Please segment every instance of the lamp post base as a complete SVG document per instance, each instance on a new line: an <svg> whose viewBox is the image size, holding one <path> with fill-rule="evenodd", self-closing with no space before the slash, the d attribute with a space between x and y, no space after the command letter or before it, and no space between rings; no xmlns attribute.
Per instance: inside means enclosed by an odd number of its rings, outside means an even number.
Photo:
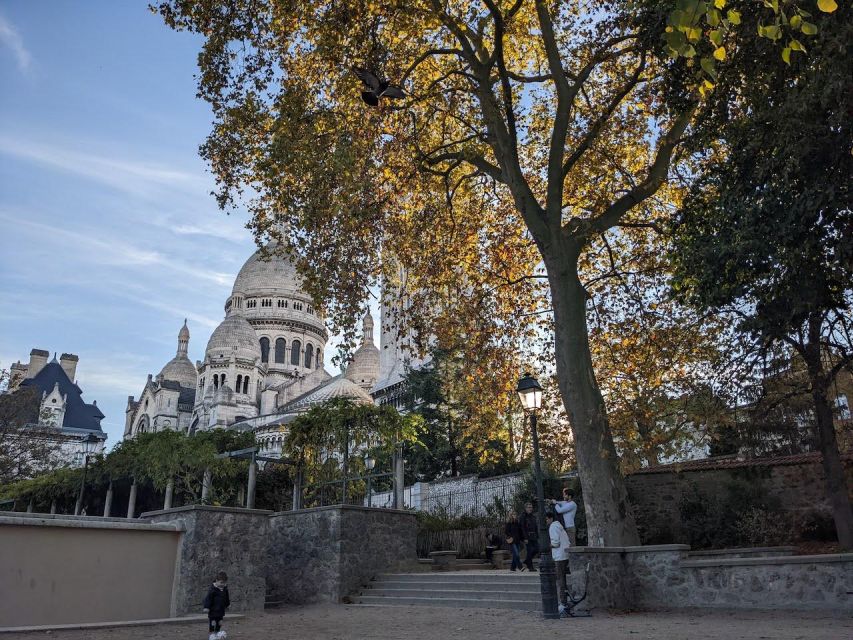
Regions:
<svg viewBox="0 0 853 640"><path fill-rule="evenodd" d="M560 617L556 590L555 565L549 551L540 555L539 573L541 594L543 610L543 617L547 619L557 619Z"/></svg>

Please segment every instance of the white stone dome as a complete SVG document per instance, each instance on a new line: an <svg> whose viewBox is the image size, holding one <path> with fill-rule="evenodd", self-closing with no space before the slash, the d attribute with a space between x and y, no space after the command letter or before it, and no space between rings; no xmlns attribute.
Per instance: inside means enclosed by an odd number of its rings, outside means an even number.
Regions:
<svg viewBox="0 0 853 640"><path fill-rule="evenodd" d="M245 297L266 295L297 294L301 297L308 297L302 290L302 283L291 260L286 256L275 252L276 243L270 243L265 256L260 249L254 253L244 264L237 275L232 291L232 296L241 294Z"/></svg>
<svg viewBox="0 0 853 640"><path fill-rule="evenodd" d="M299 340L304 348L309 342L322 351L328 338L328 334L320 311L314 308L312 298L303 289L303 283L289 254L277 251L278 243L272 242L263 250L256 251L244 264L236 277L232 292L225 305L226 314L237 312L243 315L254 327L257 335L256 340L266 337L272 346L277 338L284 338L289 348L294 340Z"/></svg>
<svg viewBox="0 0 853 640"><path fill-rule="evenodd" d="M159 375L165 380L175 381L185 387L194 388L197 381L197 372L195 367L186 355L177 355L164 366Z"/></svg>
<svg viewBox="0 0 853 640"><path fill-rule="evenodd" d="M223 357L228 358L233 354L240 358L254 360L261 357L260 346L254 329L247 319L237 312L233 312L228 315L213 332L207 345L206 353L212 360Z"/></svg>

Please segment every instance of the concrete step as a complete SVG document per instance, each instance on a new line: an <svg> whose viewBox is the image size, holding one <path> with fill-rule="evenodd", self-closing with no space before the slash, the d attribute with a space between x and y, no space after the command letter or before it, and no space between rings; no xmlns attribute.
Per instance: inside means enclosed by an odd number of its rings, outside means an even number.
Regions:
<svg viewBox="0 0 853 640"><path fill-rule="evenodd" d="M454 589L419 589L371 588L363 591L362 596L439 598L449 598L499 601L528 601L537 602L541 601L540 591L497 591Z"/></svg>
<svg viewBox="0 0 853 640"><path fill-rule="evenodd" d="M434 590L472 591L532 593L539 593L540 587L539 581L527 581L521 582L506 581L500 580L471 582L449 581L445 582L433 581L416 582L412 581L398 581L387 579L372 582L369 588L373 590L384 589Z"/></svg>
<svg viewBox="0 0 853 640"><path fill-rule="evenodd" d="M530 601L519 599L512 600L480 599L453 597L418 597L414 596L396 597L362 595L353 597L354 604L398 606L422 606L468 608L486 608L507 609L527 611L539 611L542 604L538 601Z"/></svg>
<svg viewBox="0 0 853 640"><path fill-rule="evenodd" d="M462 572L443 572L384 574L379 574L373 582L378 582L386 580L392 580L396 582L406 581L417 582L488 582L497 581L517 584L538 583L539 577L538 572L512 572L508 570L487 572L478 571Z"/></svg>

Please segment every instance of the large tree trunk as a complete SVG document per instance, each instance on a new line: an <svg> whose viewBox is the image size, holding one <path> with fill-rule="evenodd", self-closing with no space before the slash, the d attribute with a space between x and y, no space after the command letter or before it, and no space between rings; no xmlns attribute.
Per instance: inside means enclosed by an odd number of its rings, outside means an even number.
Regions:
<svg viewBox="0 0 853 640"><path fill-rule="evenodd" d="M576 266L576 252L562 250L554 257L546 257L545 262L549 279L554 317L555 351L559 387L572 429L578 469L583 492L588 534L588 545L593 546L631 546L640 544L637 528L629 503L602 396L595 377L591 359L586 312L586 294L579 279Z"/></svg>
<svg viewBox="0 0 853 640"><path fill-rule="evenodd" d="M805 350L805 358L812 391L816 421L815 434L822 457L822 464L825 476L826 494L832 510L839 543L843 550L853 550L853 515L843 465L838 446L833 420L833 409L826 394L831 382L823 368L819 342L811 340Z"/></svg>

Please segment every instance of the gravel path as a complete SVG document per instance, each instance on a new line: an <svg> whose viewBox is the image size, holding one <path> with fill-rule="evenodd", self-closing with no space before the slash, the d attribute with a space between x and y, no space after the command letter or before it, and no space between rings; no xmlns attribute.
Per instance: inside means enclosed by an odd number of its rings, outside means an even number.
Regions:
<svg viewBox="0 0 853 640"><path fill-rule="evenodd" d="M591 618L546 621L534 614L507 610L333 605L312 605L251 614L240 620L225 621L229 640L317 639L322 640L374 639L379 640L416 640L534 638L564 638L574 640L607 640L621 638L636 640L726 639L835 640L853 637L853 616L803 612L767 611L683 611L618 614L597 610ZM207 639L206 625L167 625L158 626L0 635L0 640L31 640L39 636L59 640L138 640Z"/></svg>

